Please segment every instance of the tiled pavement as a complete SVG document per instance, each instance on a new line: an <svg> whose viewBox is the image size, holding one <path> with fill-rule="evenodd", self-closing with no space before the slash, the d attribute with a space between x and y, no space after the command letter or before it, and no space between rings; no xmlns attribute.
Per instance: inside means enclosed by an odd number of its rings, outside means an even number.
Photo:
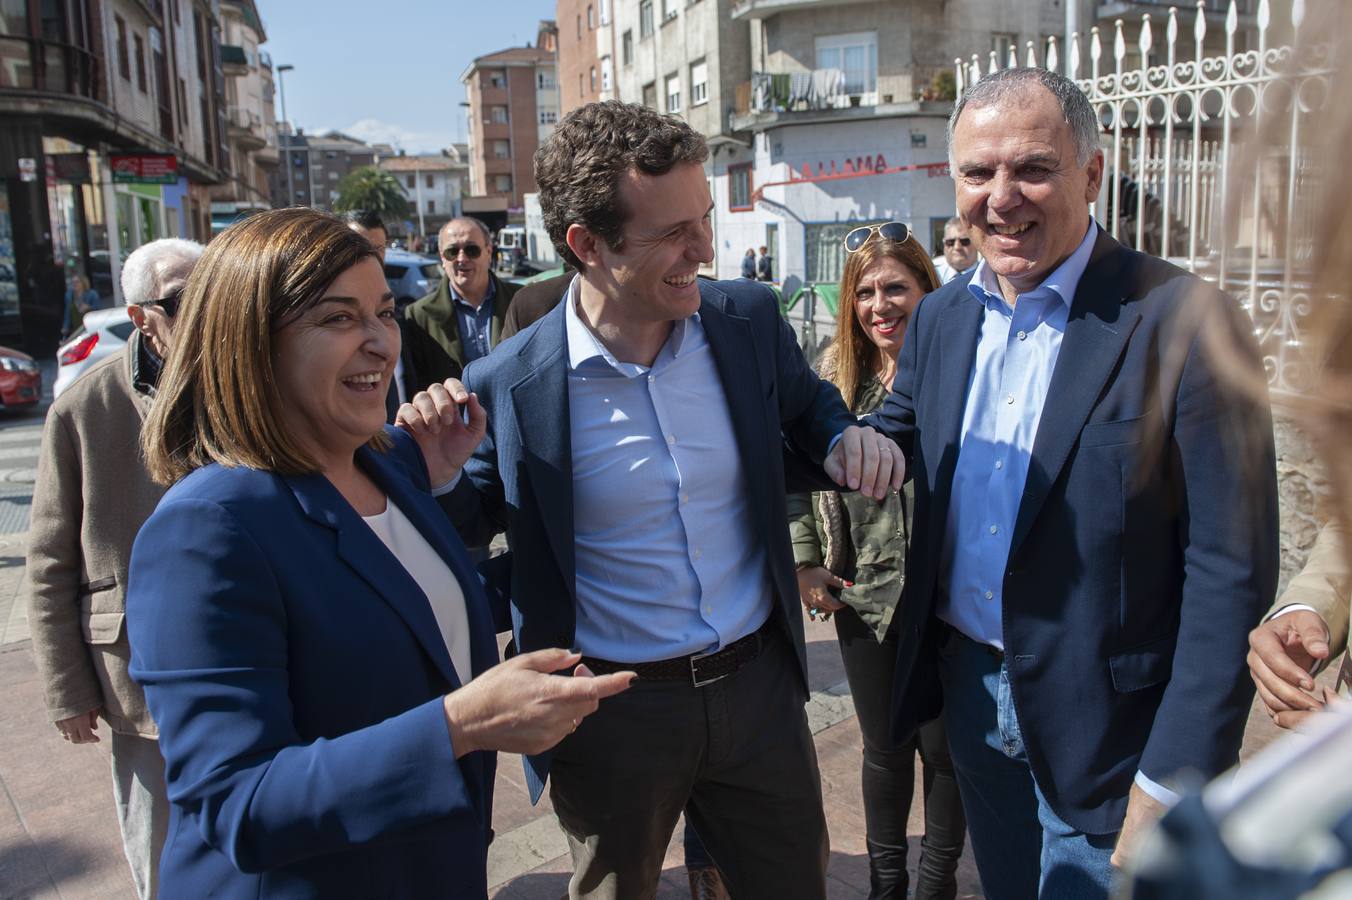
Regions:
<svg viewBox="0 0 1352 900"><path fill-rule="evenodd" d="M5 505L16 505L16 523L26 528L25 477L33 462L20 447L35 453L41 410L26 415L0 414L0 898L129 898L134 895L122 855L111 795L106 744L71 746L62 741L46 716L29 643L22 585L26 535L6 529ZM832 846L829 871L831 898L867 897L868 875L859 780L861 744L831 626L806 622L813 698L808 710L815 735ZM555 900L565 894L570 867L564 842L545 798L535 809L529 805L518 758L505 756L500 762L494 818L498 837L490 854L490 893L498 900ZM668 851L658 898L665 900L688 897L678 830ZM1272 740L1273 728L1262 713L1251 714L1245 749L1246 756ZM979 883L969 853L959 867L959 897L980 897ZM913 871L923 824L918 801L911 817Z"/></svg>

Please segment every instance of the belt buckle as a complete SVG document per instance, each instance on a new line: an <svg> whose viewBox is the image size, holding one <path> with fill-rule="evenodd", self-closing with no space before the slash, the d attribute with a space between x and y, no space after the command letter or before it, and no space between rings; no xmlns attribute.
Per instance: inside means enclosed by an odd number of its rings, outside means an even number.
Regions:
<svg viewBox="0 0 1352 900"><path fill-rule="evenodd" d="M728 676L726 673L702 680L698 673L698 663L704 659L713 656L722 651L714 651L698 654L694 654L689 657L689 662L693 687L700 688L717 682Z"/></svg>

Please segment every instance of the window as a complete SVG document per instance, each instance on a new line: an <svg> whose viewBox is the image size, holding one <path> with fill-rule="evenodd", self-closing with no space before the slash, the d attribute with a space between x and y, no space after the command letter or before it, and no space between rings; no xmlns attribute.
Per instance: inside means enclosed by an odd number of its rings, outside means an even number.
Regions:
<svg viewBox="0 0 1352 900"><path fill-rule="evenodd" d="M587 26L589 30L593 30L595 26L594 8L590 3L587 7Z"/></svg>
<svg viewBox="0 0 1352 900"><path fill-rule="evenodd" d="M652 0L640 0L639 10L640 38L646 38L652 35L654 26L653 17L653 5Z"/></svg>
<svg viewBox="0 0 1352 900"><path fill-rule="evenodd" d="M435 214L435 201L430 199L426 201L426 212L429 214Z"/></svg>
<svg viewBox="0 0 1352 900"><path fill-rule="evenodd" d="M680 81L678 73L673 73L666 76L665 80L666 110L669 113L679 113L681 110L681 100Z"/></svg>
<svg viewBox="0 0 1352 900"><path fill-rule="evenodd" d="M729 211L743 211L752 209L753 205L751 200L752 184L752 165L749 163L728 167L729 187Z"/></svg>
<svg viewBox="0 0 1352 900"><path fill-rule="evenodd" d="M656 83L650 82L642 87L642 104L647 107L657 109L657 96Z"/></svg>
<svg viewBox="0 0 1352 900"><path fill-rule="evenodd" d="M580 40L582 39L582 17L580 14L576 17L577 31L577 39Z"/></svg>
<svg viewBox="0 0 1352 900"><path fill-rule="evenodd" d="M494 158L501 159L510 159L510 142L507 140L495 140L493 143L493 152Z"/></svg>
<svg viewBox="0 0 1352 900"><path fill-rule="evenodd" d="M143 93L147 92L146 62L146 52L144 39L137 33L133 38L133 42L135 53L135 66L137 87Z"/></svg>
<svg viewBox="0 0 1352 900"><path fill-rule="evenodd" d="M416 189L416 175L407 175L406 178L406 184L409 189Z"/></svg>
<svg viewBox="0 0 1352 900"><path fill-rule="evenodd" d="M339 178L339 173L336 171L329 171L328 174L328 180L333 181L337 181Z"/></svg>
<svg viewBox="0 0 1352 900"><path fill-rule="evenodd" d="M491 122L497 124L507 124L509 120L508 113L508 107L502 105L492 106L490 111L491 117Z"/></svg>
<svg viewBox="0 0 1352 900"><path fill-rule="evenodd" d="M600 24L604 26L610 23L610 0L600 0Z"/></svg>
<svg viewBox="0 0 1352 900"><path fill-rule="evenodd" d="M500 193L510 193L512 190L512 176L507 174L499 174L495 176L495 190Z"/></svg>
<svg viewBox="0 0 1352 900"><path fill-rule="evenodd" d="M843 241L845 234L866 222L854 222L811 224L805 225L805 248L806 252L805 281L815 284L838 284L842 273L845 256Z"/></svg>
<svg viewBox="0 0 1352 900"><path fill-rule="evenodd" d="M330 150L325 152L325 158L332 160L337 158L337 151Z"/></svg>
<svg viewBox="0 0 1352 900"><path fill-rule="evenodd" d="M551 90L555 88L555 82L551 73L544 71L537 71L537 88L543 90Z"/></svg>
<svg viewBox="0 0 1352 900"><path fill-rule="evenodd" d="M669 21L677 17L677 4L676 0L662 0L662 16L663 22Z"/></svg>
<svg viewBox="0 0 1352 900"><path fill-rule="evenodd" d="M816 38L816 69L838 69L844 72L845 78L844 94L859 95L876 92L877 60L877 43L876 32L857 33Z"/></svg>
<svg viewBox="0 0 1352 900"><path fill-rule="evenodd" d="M597 89L597 71L595 65L589 68L589 84L591 93L595 93Z"/></svg>
<svg viewBox="0 0 1352 900"><path fill-rule="evenodd" d="M542 125L552 125L557 123L557 113L552 110L541 110L539 114L539 123Z"/></svg>
<svg viewBox="0 0 1352 900"><path fill-rule="evenodd" d="M502 88L506 86L506 73L502 71L493 71L488 74L488 86L492 88Z"/></svg>
<svg viewBox="0 0 1352 900"><path fill-rule="evenodd" d="M991 33L991 50L995 53L998 66L1005 67L1008 63L1011 49L1017 46L1017 35L1009 33Z"/></svg>
<svg viewBox="0 0 1352 900"><path fill-rule="evenodd" d="M632 30L626 30L622 36L622 64L626 66L632 65L633 61L633 34Z"/></svg>
<svg viewBox="0 0 1352 900"><path fill-rule="evenodd" d="M425 175L425 187L428 189L434 189L434 176L430 175Z"/></svg>
<svg viewBox="0 0 1352 900"><path fill-rule="evenodd" d="M602 57L601 62L601 87L603 91L610 91L612 88L612 81L613 69L611 57L607 55Z"/></svg>
<svg viewBox="0 0 1352 900"><path fill-rule="evenodd" d="M127 41L126 22L119 16L115 16L116 42L116 54L119 73L123 79L130 80L131 76Z"/></svg>
<svg viewBox="0 0 1352 900"><path fill-rule="evenodd" d="M708 99L708 88L707 79L708 71L706 62L700 61L691 65L690 72L691 91L690 96L690 103L692 107L706 103Z"/></svg>

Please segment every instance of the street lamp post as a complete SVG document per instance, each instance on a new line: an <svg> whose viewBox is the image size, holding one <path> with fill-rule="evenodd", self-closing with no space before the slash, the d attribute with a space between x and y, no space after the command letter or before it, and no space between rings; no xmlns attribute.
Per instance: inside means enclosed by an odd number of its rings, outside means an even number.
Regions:
<svg viewBox="0 0 1352 900"><path fill-rule="evenodd" d="M295 206L295 196L293 178L294 163L291 154L292 139L293 133L286 111L284 84L283 74L294 69L294 65L284 64L277 66L278 82L283 120L286 126L286 144L285 157L286 177L288 193L288 206Z"/></svg>

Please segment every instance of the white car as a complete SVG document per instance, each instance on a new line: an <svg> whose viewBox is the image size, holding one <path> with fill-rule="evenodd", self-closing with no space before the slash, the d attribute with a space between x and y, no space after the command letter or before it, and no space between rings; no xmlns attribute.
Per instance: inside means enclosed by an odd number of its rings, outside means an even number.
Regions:
<svg viewBox="0 0 1352 900"><path fill-rule="evenodd" d="M53 388L53 398L57 397L81 375L100 360L121 350L132 334L134 327L124 305L111 308L94 310L85 315L82 327L71 335L58 349L57 354L59 369Z"/></svg>

